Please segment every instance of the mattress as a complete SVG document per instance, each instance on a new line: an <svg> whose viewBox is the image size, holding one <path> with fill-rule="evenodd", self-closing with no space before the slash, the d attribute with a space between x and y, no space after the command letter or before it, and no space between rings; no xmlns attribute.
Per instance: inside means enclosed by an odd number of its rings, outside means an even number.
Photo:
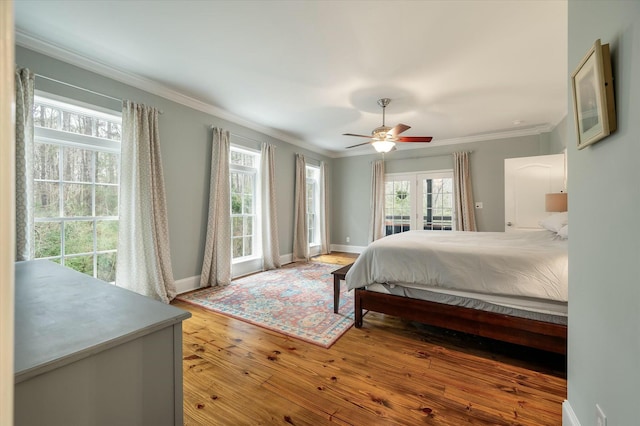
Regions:
<svg viewBox="0 0 640 426"><path fill-rule="evenodd" d="M566 306L568 295L568 274L567 241L559 239L555 233L545 230L538 231L502 232L411 231L385 237L370 244L360 255L345 277L348 289L368 287L377 284L398 285L411 291L422 290L455 296L455 292L466 292L476 295L472 299L483 300L487 303L496 303L490 296L511 298L511 302L503 298L501 306L528 310L532 308L514 302L519 300L560 302Z"/></svg>

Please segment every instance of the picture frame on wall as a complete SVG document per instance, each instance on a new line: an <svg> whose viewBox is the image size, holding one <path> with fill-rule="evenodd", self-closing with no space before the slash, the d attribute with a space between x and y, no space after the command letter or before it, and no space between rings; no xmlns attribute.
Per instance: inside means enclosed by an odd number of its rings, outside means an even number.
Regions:
<svg viewBox="0 0 640 426"><path fill-rule="evenodd" d="M604 43L604 46L598 38L572 74L571 78L572 84L574 115L578 149L582 149L604 138L616 130L617 126L612 72L609 45Z"/></svg>

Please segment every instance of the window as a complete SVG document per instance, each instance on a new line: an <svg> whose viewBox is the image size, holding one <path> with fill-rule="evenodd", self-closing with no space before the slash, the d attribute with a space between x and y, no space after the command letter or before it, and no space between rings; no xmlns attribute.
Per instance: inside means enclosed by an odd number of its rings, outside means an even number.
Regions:
<svg viewBox="0 0 640 426"><path fill-rule="evenodd" d="M319 215L320 202L319 198L320 194L320 167L307 165L306 168L306 181L307 213L306 211L308 230L308 242L309 246L316 246L320 244Z"/></svg>
<svg viewBox="0 0 640 426"><path fill-rule="evenodd" d="M453 180L451 171L444 172L417 173L397 175L386 175L385 180L385 229L387 235L418 229L429 230L453 230Z"/></svg>
<svg viewBox="0 0 640 426"><path fill-rule="evenodd" d="M260 154L244 149L232 146L230 150L230 184L232 240L232 257L234 261L241 261L260 256L258 241L258 231L259 225L258 221L257 208L258 169L260 161Z"/></svg>
<svg viewBox="0 0 640 426"><path fill-rule="evenodd" d="M411 176L387 176L385 179L385 223L386 235L389 235L410 230L411 220L411 215L414 208L412 204L413 197L412 194Z"/></svg>
<svg viewBox="0 0 640 426"><path fill-rule="evenodd" d="M421 218L422 222L419 226L419 229L430 230L453 230L453 179L448 172L443 174L430 174L418 176L422 189L421 199L422 203L422 214Z"/></svg>
<svg viewBox="0 0 640 426"><path fill-rule="evenodd" d="M69 100L61 100L39 95L35 97L33 112L35 130L34 141L34 186L35 258L48 259L100 279L110 282L115 281L116 257L118 234L118 202L121 126L121 118L113 112L107 112Z"/></svg>

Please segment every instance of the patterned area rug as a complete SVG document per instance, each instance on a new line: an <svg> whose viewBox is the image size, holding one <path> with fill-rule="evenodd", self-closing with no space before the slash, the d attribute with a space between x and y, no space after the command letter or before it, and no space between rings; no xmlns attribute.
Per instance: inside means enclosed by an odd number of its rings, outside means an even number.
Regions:
<svg viewBox="0 0 640 426"><path fill-rule="evenodd" d="M179 296L178 299L259 326L327 348L332 344L353 325L354 310L352 293L347 293L345 283L341 283L340 306L338 315L333 312L333 278L332 271L338 269L340 265L311 262L289 264L280 269L259 273L232 281L230 285L225 287L207 288Z"/></svg>

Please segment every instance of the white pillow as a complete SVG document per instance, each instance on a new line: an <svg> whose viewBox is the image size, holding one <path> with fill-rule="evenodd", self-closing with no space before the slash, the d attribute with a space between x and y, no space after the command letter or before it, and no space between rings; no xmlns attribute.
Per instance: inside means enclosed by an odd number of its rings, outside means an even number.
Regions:
<svg viewBox="0 0 640 426"><path fill-rule="evenodd" d="M569 224L565 225L558 231L557 235L562 239L568 239L568 225Z"/></svg>
<svg viewBox="0 0 640 426"><path fill-rule="evenodd" d="M539 225L548 230L554 232L559 232L562 227L568 224L568 212L563 212L557 213L551 215L544 219L539 222Z"/></svg>

